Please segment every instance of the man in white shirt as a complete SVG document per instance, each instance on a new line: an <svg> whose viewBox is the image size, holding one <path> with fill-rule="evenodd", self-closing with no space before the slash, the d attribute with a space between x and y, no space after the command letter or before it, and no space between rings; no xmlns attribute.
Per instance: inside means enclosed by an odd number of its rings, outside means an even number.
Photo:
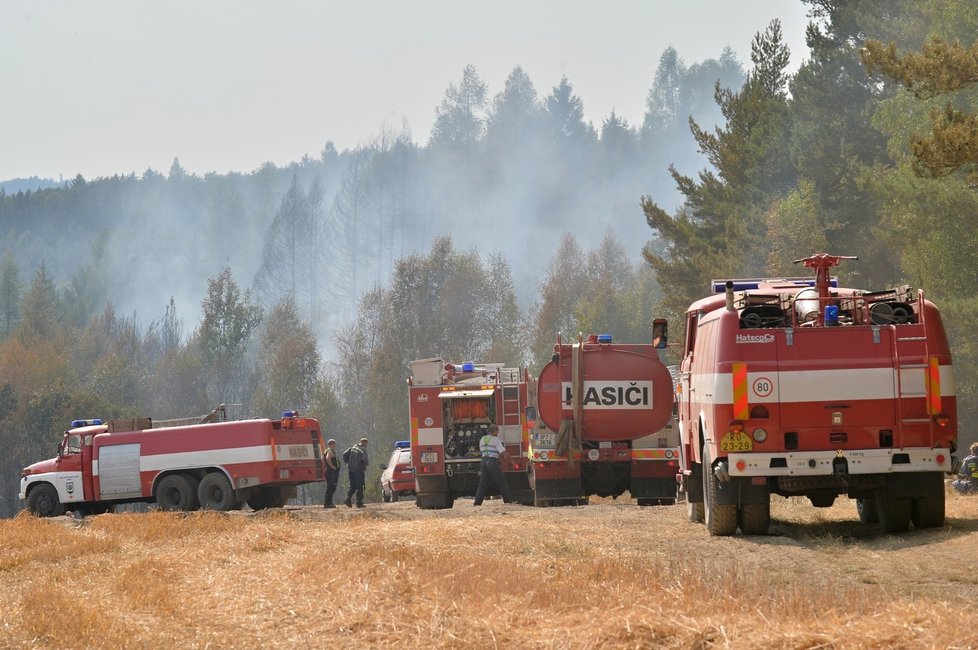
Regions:
<svg viewBox="0 0 978 650"><path fill-rule="evenodd" d="M491 424L488 428L486 435L482 436L479 443L481 459L480 472L480 478L473 505L480 506L491 481L495 483L505 503L510 503L512 499L505 477L500 468L500 460L509 456L503 443L498 437L499 427L495 424Z"/></svg>

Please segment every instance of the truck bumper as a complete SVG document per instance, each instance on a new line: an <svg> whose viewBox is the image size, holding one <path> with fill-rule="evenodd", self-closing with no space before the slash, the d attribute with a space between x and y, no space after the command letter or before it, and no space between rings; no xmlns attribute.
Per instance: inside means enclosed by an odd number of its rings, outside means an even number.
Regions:
<svg viewBox="0 0 978 650"><path fill-rule="evenodd" d="M877 449L822 451L798 451L767 453L741 452L729 453L727 458L730 477L794 477L817 476L929 472L951 472L951 453L949 449L909 448L905 449Z"/></svg>

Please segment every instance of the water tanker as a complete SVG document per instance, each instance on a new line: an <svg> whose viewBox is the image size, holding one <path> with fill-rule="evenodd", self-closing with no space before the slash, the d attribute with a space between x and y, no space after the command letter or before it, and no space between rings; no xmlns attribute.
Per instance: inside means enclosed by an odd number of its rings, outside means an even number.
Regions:
<svg viewBox="0 0 978 650"><path fill-rule="evenodd" d="M590 495L617 497L628 491L641 505L668 504L675 502L679 436L673 415L674 396L672 374L659 358L655 343L630 344L614 343L609 335L593 335L573 343L556 342L553 359L539 373L536 395L539 417L531 435L532 479L536 504L541 506L585 502ZM661 346L665 346L664 331L660 333Z"/></svg>

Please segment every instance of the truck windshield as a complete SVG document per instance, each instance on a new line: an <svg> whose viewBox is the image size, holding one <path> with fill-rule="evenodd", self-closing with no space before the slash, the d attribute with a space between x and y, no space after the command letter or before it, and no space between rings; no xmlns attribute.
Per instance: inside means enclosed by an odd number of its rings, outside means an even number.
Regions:
<svg viewBox="0 0 978 650"><path fill-rule="evenodd" d="M81 452L81 437L78 435L69 435L66 441L65 448L65 454L73 454Z"/></svg>

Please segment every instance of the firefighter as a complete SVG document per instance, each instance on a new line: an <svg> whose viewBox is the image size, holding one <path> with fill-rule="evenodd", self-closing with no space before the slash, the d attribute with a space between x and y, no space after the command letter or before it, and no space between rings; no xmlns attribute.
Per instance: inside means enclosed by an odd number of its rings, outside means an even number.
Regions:
<svg viewBox="0 0 978 650"><path fill-rule="evenodd" d="M478 507L482 504L485 493L491 481L495 483L505 503L510 503L512 500L506 480L500 468L500 459L509 456L505 447L498 437L499 427L495 424L491 424L488 428L486 435L482 436L479 443L481 458L479 482L473 504Z"/></svg>
<svg viewBox="0 0 978 650"><path fill-rule="evenodd" d="M369 464L367 452L367 437L362 437L359 442L344 453L344 460L348 463L350 487L344 504L348 507L352 507L352 498L355 492L357 497L356 505L359 509L365 507L364 500L365 477L366 469Z"/></svg>
<svg viewBox="0 0 978 650"><path fill-rule="evenodd" d="M958 474L958 478L952 482L952 487L958 492L964 494L973 494L978 492L978 441L970 445L970 454L963 459Z"/></svg>
<svg viewBox="0 0 978 650"><path fill-rule="evenodd" d="M324 508L335 508L333 501L333 497L337 487L340 471L340 463L335 449L336 443L336 439L329 439L327 443L327 449L324 456L325 476L327 485L324 502Z"/></svg>

